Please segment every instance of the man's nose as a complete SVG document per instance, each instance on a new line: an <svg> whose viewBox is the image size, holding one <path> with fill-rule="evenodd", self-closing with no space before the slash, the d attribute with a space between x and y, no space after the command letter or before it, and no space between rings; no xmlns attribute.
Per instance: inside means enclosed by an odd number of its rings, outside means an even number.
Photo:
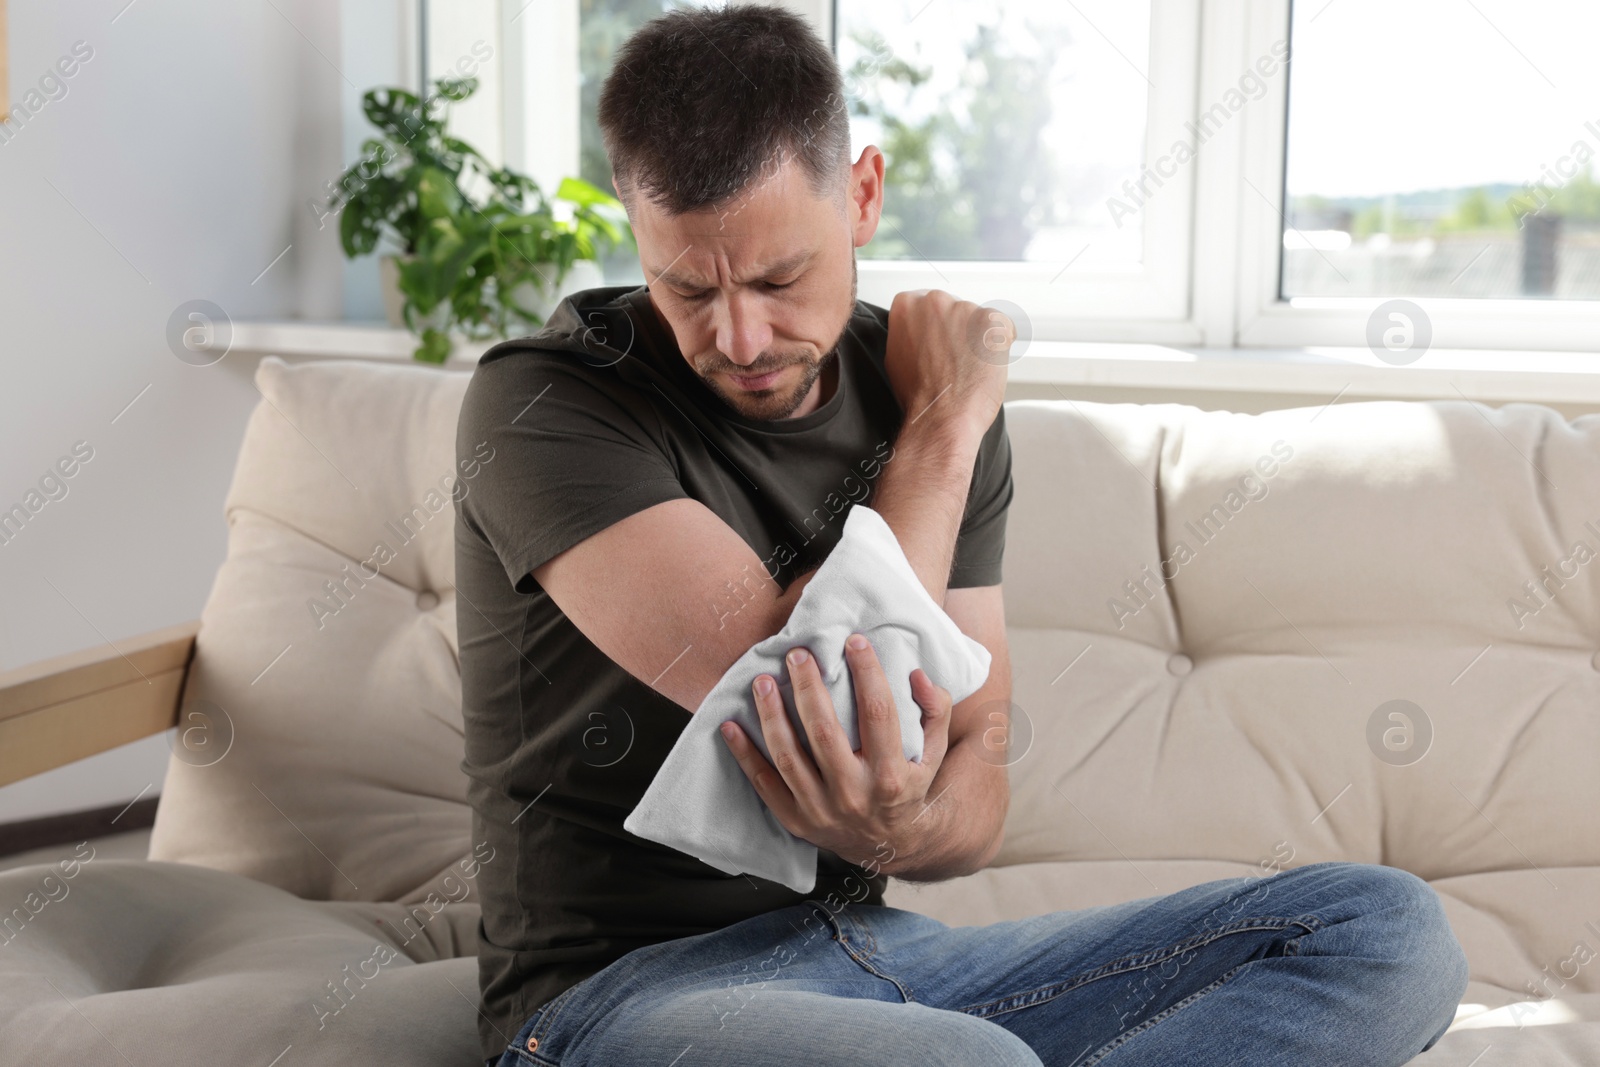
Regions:
<svg viewBox="0 0 1600 1067"><path fill-rule="evenodd" d="M723 301L716 332L716 348L731 361L742 366L748 366L764 351L770 347L773 336L770 324L761 307L759 300L744 292L734 292Z"/></svg>

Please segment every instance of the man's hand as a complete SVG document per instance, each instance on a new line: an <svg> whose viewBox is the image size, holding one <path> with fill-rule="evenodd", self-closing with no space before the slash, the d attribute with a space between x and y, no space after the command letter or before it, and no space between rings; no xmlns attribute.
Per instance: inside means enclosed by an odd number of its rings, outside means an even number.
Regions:
<svg viewBox="0 0 1600 1067"><path fill-rule="evenodd" d="M919 668L911 673L912 696L923 712L924 750L920 764L904 758L898 715L883 667L867 640L853 634L844 653L853 678L861 750L852 752L814 658L804 649L792 650L787 659L796 705L815 759L799 743L772 675L761 674L752 686L771 764L741 728L731 721L722 725L723 737L762 800L790 833L861 865L889 848L892 854L921 853L920 835L935 828L938 820L917 821L927 808L926 797L947 751L951 697Z"/></svg>
<svg viewBox="0 0 1600 1067"><path fill-rule="evenodd" d="M1004 313L959 299L942 290L921 290L897 293L890 307L885 363L886 375L908 421L926 416L953 428L961 442L975 448L994 420L1004 399L1009 351L1015 336L1015 327Z"/></svg>

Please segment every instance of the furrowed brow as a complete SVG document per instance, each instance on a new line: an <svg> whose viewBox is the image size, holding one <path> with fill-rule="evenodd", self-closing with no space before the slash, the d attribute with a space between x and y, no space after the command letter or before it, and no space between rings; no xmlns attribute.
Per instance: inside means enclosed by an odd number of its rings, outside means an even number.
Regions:
<svg viewBox="0 0 1600 1067"><path fill-rule="evenodd" d="M793 272L807 265L815 256L815 251L807 251L792 255L751 272L751 279L756 281L775 276L782 276ZM691 278L668 269L654 273L655 279L676 288L690 290L700 290L717 287L695 278ZM750 284L749 280L739 284Z"/></svg>
<svg viewBox="0 0 1600 1067"><path fill-rule="evenodd" d="M660 282L664 282L673 287L681 289L697 290L709 287L697 280L691 279L670 270L655 272L655 279Z"/></svg>
<svg viewBox="0 0 1600 1067"><path fill-rule="evenodd" d="M789 274L808 264L815 254L812 250L789 256L766 267L753 272L753 277L757 280Z"/></svg>

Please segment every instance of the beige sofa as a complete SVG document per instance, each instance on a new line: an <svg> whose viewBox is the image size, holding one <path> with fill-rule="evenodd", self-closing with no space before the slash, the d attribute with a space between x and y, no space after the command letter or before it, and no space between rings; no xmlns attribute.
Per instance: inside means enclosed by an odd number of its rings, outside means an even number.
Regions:
<svg viewBox="0 0 1600 1067"><path fill-rule="evenodd" d="M1386 863L1418 873L1438 890L1471 962L1472 981L1453 1029L1418 1064L1575 1065L1600 1061L1600 561L1600 417L1570 422L1532 405L1344 403L1257 416L1061 401L1009 405L1017 489L1004 571L1017 707L1010 756L1014 795L1004 848L991 870L937 887L892 887L891 902L962 924L1160 894L1202 881L1333 859ZM0 678L0 781L178 724L147 863L96 858L93 843L61 849L56 862L0 872L0 1064L476 1064L475 875L498 857L472 841L462 773L450 497L455 480L454 429L465 374L349 361L292 366L268 358L227 504L230 548L199 623Z"/></svg>

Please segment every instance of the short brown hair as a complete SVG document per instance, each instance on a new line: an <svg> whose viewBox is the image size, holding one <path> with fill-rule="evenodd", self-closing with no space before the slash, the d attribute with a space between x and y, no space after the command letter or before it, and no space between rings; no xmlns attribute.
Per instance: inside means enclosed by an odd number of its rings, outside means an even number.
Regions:
<svg viewBox="0 0 1600 1067"><path fill-rule="evenodd" d="M618 188L627 198L637 190L671 215L723 204L792 157L799 161L819 194L840 180L849 159L849 126L841 76L832 52L803 18L781 8L761 5L731 5L725 8L676 10L647 22L620 48L599 97L598 120Z"/></svg>

